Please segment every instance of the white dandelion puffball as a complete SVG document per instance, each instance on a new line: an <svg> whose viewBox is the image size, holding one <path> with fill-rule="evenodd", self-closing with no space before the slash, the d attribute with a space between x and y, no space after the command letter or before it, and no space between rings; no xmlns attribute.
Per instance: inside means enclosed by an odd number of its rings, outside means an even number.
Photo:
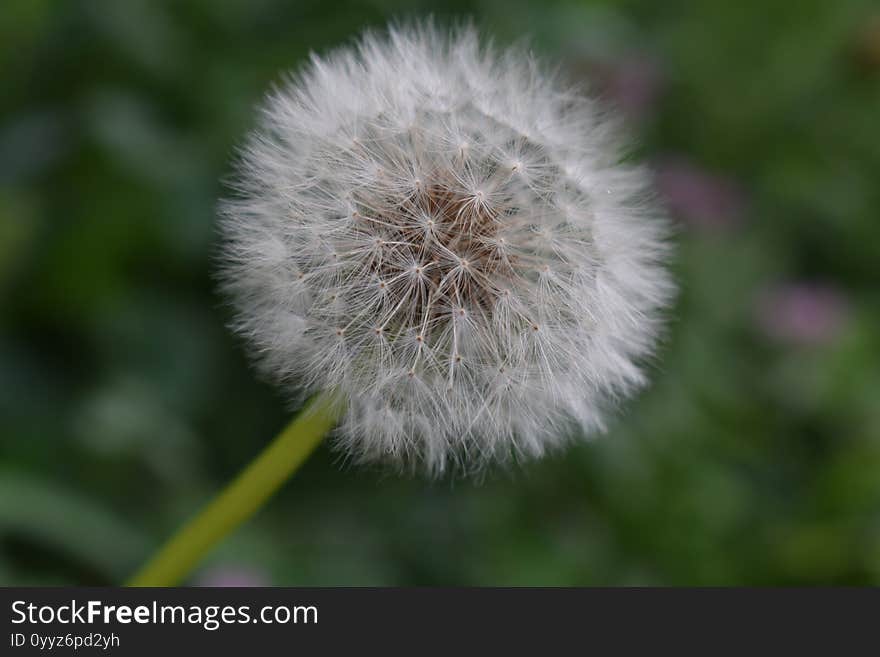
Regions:
<svg viewBox="0 0 880 657"><path fill-rule="evenodd" d="M593 102L559 82L519 49L498 53L482 45L471 27L445 33L428 24L364 36L357 44L311 60L305 70L273 92L264 103L259 125L242 151L232 197L223 203L224 263L222 278L237 308L236 331L247 339L262 370L298 396L322 390L335 392L345 409L333 441L354 462L387 461L437 474L449 469L476 469L489 462L536 456L574 436L601 430L608 406L645 383L640 365L651 352L672 287L664 266L667 249L662 213L652 203L644 172L623 163L613 127Z"/></svg>

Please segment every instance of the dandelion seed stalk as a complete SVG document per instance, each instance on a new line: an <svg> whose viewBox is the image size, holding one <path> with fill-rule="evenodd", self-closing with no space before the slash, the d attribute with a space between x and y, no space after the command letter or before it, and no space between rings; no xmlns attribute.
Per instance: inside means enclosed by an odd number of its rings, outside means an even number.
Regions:
<svg viewBox="0 0 880 657"><path fill-rule="evenodd" d="M208 506L182 528L129 580L128 585L138 587L178 585L212 548L260 509L266 502L302 464L337 422L339 410L328 394L322 394L312 399L303 410L252 463L245 468Z"/></svg>
<svg viewBox="0 0 880 657"><path fill-rule="evenodd" d="M222 286L237 311L232 329L246 340L261 371L294 395L317 394L316 400L225 491L175 537L131 580L132 585L169 585L180 581L211 547L261 507L337 421L336 446L350 462L384 462L437 475L456 470L476 471L490 463L540 456L576 436L603 430L608 409L646 384L644 363L653 353L674 288L666 266L669 253L667 219L654 200L646 170L626 164L626 150L607 111L553 74L521 48L495 50L470 27L446 32L427 22L366 34L355 44L313 59L265 98L257 127L241 149L229 196L221 202ZM332 389L345 413L325 396Z"/></svg>

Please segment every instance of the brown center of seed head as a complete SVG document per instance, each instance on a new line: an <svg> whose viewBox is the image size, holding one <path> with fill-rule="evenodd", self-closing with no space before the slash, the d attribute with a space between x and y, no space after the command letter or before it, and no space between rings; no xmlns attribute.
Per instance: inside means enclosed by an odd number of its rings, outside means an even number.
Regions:
<svg viewBox="0 0 880 657"><path fill-rule="evenodd" d="M505 244L499 233L508 204L491 198L483 190L465 191L450 181L452 176L436 175L422 179L402 201L389 193L368 193L361 196L359 216L373 219L358 223L359 229L384 240L383 254L370 260L369 267L380 281L401 280L407 270L418 279L409 287L397 285L394 289L408 295L404 301L399 295L396 302L406 305L405 316L427 328L451 314L467 315L465 311L489 313L513 274L514 258L503 251Z"/></svg>

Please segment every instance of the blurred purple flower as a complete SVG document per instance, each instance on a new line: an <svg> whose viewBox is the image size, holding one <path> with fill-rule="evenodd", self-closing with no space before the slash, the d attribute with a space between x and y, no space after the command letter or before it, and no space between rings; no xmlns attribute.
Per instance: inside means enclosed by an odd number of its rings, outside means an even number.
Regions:
<svg viewBox="0 0 880 657"><path fill-rule="evenodd" d="M730 228L740 223L744 211L745 199L741 189L734 181L708 172L682 158L675 157L663 160L656 166L656 181L657 187L671 213L688 224L699 229L718 230Z"/></svg>
<svg viewBox="0 0 880 657"><path fill-rule="evenodd" d="M234 564L229 564L209 568L199 576L195 583L196 586L205 587L265 587L270 585L269 580L262 571L246 566Z"/></svg>
<svg viewBox="0 0 880 657"><path fill-rule="evenodd" d="M657 61L645 55L633 55L602 67L600 75L604 92L610 102L620 109L632 120L644 120L654 107L662 93L664 85L663 73Z"/></svg>
<svg viewBox="0 0 880 657"><path fill-rule="evenodd" d="M848 313L848 305L842 292L831 285L819 283L796 282L776 285L766 289L759 295L756 308L756 320L761 330L772 338L802 345L816 345L829 343L837 337L846 321Z"/></svg>

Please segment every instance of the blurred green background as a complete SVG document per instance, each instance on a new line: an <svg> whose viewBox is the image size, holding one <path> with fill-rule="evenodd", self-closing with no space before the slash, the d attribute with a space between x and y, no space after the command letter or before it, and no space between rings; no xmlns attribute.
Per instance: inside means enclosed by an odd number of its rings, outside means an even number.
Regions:
<svg viewBox="0 0 880 657"><path fill-rule="evenodd" d="M371 2L3 0L0 10L0 584L112 584L120 581L284 426L291 408L250 370L238 341L223 327L230 317L212 281L216 203L235 147L254 122L253 108L269 85L313 50L321 52L395 16L470 16L501 44L530 36L535 49L618 108L636 140L637 154L652 166L679 231L676 273L682 288L649 390L623 409L608 435L537 463L488 476L484 482L402 479L381 471L345 468L324 447L269 506L215 552L190 582L202 584L355 585L537 585L880 584L880 5L850 0L749 0L735 3L464 0L437 4L375 0Z"/></svg>

